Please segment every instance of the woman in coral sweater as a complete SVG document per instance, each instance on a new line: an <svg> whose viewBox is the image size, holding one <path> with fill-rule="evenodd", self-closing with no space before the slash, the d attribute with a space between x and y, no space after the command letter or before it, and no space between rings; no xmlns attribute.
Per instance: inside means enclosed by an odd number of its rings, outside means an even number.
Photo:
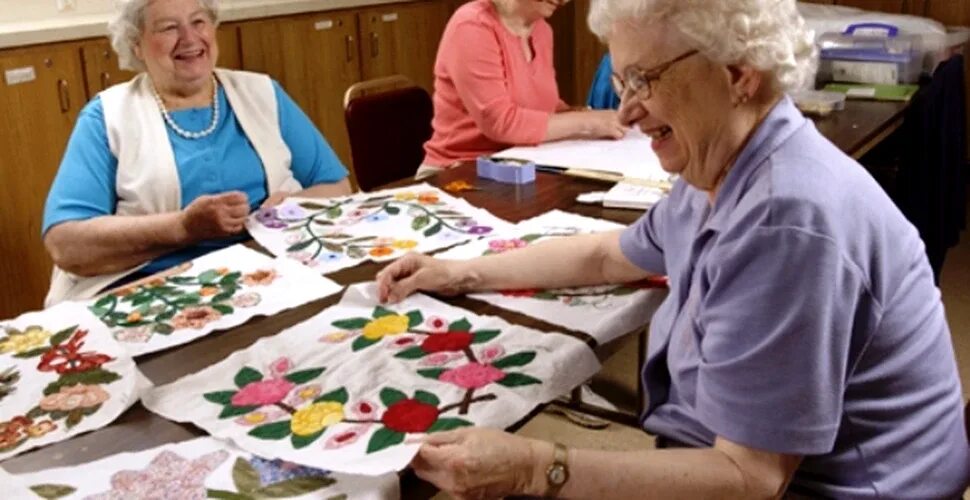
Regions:
<svg viewBox="0 0 970 500"><path fill-rule="evenodd" d="M481 155L491 154L513 145L527 145L567 138L620 138L625 133L614 111L573 111L559 98L553 63L553 33L546 19L568 0L473 0L460 7L451 18L441 40L435 66L433 135L425 145L426 158L416 174L419 179Z"/></svg>

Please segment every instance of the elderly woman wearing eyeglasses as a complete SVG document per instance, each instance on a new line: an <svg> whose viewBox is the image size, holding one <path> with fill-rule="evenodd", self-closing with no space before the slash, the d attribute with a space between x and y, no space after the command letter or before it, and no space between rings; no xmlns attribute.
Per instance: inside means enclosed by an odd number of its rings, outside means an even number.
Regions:
<svg viewBox="0 0 970 500"><path fill-rule="evenodd" d="M553 63L553 32L546 21L566 0L473 0L460 7L449 21L440 43L435 66L433 135L424 146L426 156L417 173L418 178L429 176L459 163L494 153L514 145L534 145L542 142L573 138L621 138L625 132L613 110L572 110L559 98Z"/></svg>
<svg viewBox="0 0 970 500"><path fill-rule="evenodd" d="M144 71L132 80L102 92L82 110L47 200L43 226L44 242L56 265L46 303L92 296L112 284L156 272L241 240L247 215L262 204L276 204L291 192L306 196L332 196L350 193L346 170L314 125L277 83L263 75L214 68L219 53L215 33L218 20L216 0L125 0L111 26L112 43L123 66Z"/></svg>
<svg viewBox="0 0 970 500"><path fill-rule="evenodd" d="M671 292L650 323L649 349L642 375L650 402L641 415L643 429L658 436L658 450L620 452L574 449L485 429L467 429L428 436L413 464L418 475L461 498L493 498L515 493L570 498L760 498L801 495L847 498L959 498L970 480L970 455L962 413L962 393L945 313L919 236L866 171L825 139L784 94L810 77L816 51L792 0L592 0L590 25L609 45L622 98L621 118L648 133L664 170L681 175L671 194L624 231L562 239L471 261L443 261L412 255L392 264L378 275L380 297L392 303L417 290L450 292L557 287L636 281L652 273L669 275Z"/></svg>

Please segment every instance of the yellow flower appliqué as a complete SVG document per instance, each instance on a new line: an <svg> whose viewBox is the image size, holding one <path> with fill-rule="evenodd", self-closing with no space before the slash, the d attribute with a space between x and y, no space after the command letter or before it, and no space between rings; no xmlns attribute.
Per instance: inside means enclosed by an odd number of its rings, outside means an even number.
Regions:
<svg viewBox="0 0 970 500"><path fill-rule="evenodd" d="M291 422L291 430L293 434L301 436L309 436L317 433L329 426L340 422L344 419L343 404L336 402L329 401L314 404L299 410L293 416Z"/></svg>
<svg viewBox="0 0 970 500"><path fill-rule="evenodd" d="M397 335L406 332L409 327L409 318L404 315L388 315L374 320L364 326L362 336L370 340L378 340L386 336Z"/></svg>
<svg viewBox="0 0 970 500"><path fill-rule="evenodd" d="M51 332L45 330L40 327L33 326L27 328L24 332L17 334L11 334L8 339L0 344L0 353L9 353L18 354L42 347L48 346L48 339L52 336Z"/></svg>
<svg viewBox="0 0 970 500"><path fill-rule="evenodd" d="M397 240L392 243L392 247L399 249L410 249L416 247L418 244L418 242L413 240Z"/></svg>

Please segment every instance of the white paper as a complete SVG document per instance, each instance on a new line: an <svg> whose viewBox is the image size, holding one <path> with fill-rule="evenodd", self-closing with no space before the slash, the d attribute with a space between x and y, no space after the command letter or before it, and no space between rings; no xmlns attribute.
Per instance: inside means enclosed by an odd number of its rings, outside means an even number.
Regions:
<svg viewBox="0 0 970 500"><path fill-rule="evenodd" d="M374 475L403 469L416 454L422 434L475 424L505 429L529 413L535 406L562 395L592 376L600 366L588 345L567 336L510 325L499 318L479 316L418 294L399 304L378 308L373 283L350 286L339 304L298 325L231 355L223 362L155 390L143 397L145 407L167 418L192 423L216 437L227 439L255 454L341 472Z"/></svg>
<svg viewBox="0 0 970 500"><path fill-rule="evenodd" d="M259 498L332 499L345 495L350 499L373 500L395 500L400 497L398 476L391 474L376 477L347 475L307 468L280 461L262 459L222 441L205 437L166 445L139 452L122 453L77 466L52 469L6 477L10 485L0 485L0 494L5 486L11 488L11 494L3 499L40 498L37 493L58 494L61 499L111 500L159 498L183 499L226 498L251 499Z"/></svg>
<svg viewBox="0 0 970 500"><path fill-rule="evenodd" d="M547 290L521 290L468 294L473 298L568 328L588 333L602 344L646 325L667 294L665 279L626 285L609 285ZM508 252L548 239L578 234L616 230L625 227L614 222L591 218L556 210L519 223L515 231L460 246L438 254L437 258L465 260L490 254Z"/></svg>
<svg viewBox="0 0 970 500"><path fill-rule="evenodd" d="M664 195L663 191L654 188L621 181L617 183L604 195L603 202L604 207L626 208L645 209L651 207L662 199Z"/></svg>
<svg viewBox="0 0 970 500"><path fill-rule="evenodd" d="M105 327L81 305L74 303L62 303L40 312L27 313L13 320L0 322L0 441L0 460L10 457L34 448L61 441L69 437L106 426L133 404L148 384L122 346L113 340Z"/></svg>
<svg viewBox="0 0 970 500"><path fill-rule="evenodd" d="M671 175L662 169L658 158L651 147L651 139L636 128L630 128L624 138L617 140L569 140L544 143L536 146L527 146L515 147L493 154L497 158L512 158L530 161L540 165L570 168L576 168L617 173L630 178L648 179L658 181L670 181Z"/></svg>
<svg viewBox="0 0 970 500"><path fill-rule="evenodd" d="M342 287L294 261L287 259L275 259L240 244L205 255L192 261L176 272L166 272L140 285L132 285L85 302L86 306L111 329L111 335L125 346L133 357L187 343L216 331L232 328L260 315L268 316L339 292Z"/></svg>
<svg viewBox="0 0 970 500"><path fill-rule="evenodd" d="M312 267L323 275L367 261L382 262L395 259L410 251L427 252L475 239L510 226L507 222L427 184L420 184L415 186L353 195L349 197L325 199L289 198L277 207L259 211L251 216L246 225L250 234L274 255L290 257Z"/></svg>

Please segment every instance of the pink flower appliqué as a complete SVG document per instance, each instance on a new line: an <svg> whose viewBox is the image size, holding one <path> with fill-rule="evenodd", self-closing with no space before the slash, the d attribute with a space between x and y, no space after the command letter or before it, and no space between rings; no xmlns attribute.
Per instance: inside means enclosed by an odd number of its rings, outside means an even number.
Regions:
<svg viewBox="0 0 970 500"><path fill-rule="evenodd" d="M275 404L282 401L293 388L296 385L286 379L278 378L264 380L253 382L248 384L238 391L231 399L231 404L236 407L255 406L261 406Z"/></svg>
<svg viewBox="0 0 970 500"><path fill-rule="evenodd" d="M503 371L489 364L474 363L470 363L449 370L442 373L439 378L440 381L447 382L466 389L478 389L503 379L506 375Z"/></svg>
<svg viewBox="0 0 970 500"><path fill-rule="evenodd" d="M465 357L464 353L454 352L439 352L423 357L419 363L420 366L437 367L443 366L457 359L461 359Z"/></svg>
<svg viewBox="0 0 970 500"><path fill-rule="evenodd" d="M147 467L140 471L122 470L111 476L111 490L88 497L89 499L104 500L114 500L124 498L175 498L191 500L201 500L207 498L207 492L205 481L210 474L229 458L229 453L223 450L210 453L193 460L188 460L171 451L166 450L157 455Z"/></svg>
<svg viewBox="0 0 970 500"><path fill-rule="evenodd" d="M505 353L504 348L500 345L496 344L483 348L478 356L482 363L490 363L502 357Z"/></svg>
<svg viewBox="0 0 970 500"><path fill-rule="evenodd" d="M355 442L368 431L372 424L364 424L362 425L358 425L334 435L327 440L324 446L325 449L337 449L351 444Z"/></svg>
<svg viewBox="0 0 970 500"><path fill-rule="evenodd" d="M396 338L391 342L387 344L387 347L393 349L402 349L410 347L417 343L417 337L409 335L401 335Z"/></svg>
<svg viewBox="0 0 970 500"><path fill-rule="evenodd" d="M517 239L494 239L489 242L489 249L494 253L501 253L507 251L525 247L529 244L524 240L516 238Z"/></svg>
<svg viewBox="0 0 970 500"><path fill-rule="evenodd" d="M429 331L433 333L445 332L448 331L449 324L447 320L439 316L433 316L428 318L425 322Z"/></svg>

